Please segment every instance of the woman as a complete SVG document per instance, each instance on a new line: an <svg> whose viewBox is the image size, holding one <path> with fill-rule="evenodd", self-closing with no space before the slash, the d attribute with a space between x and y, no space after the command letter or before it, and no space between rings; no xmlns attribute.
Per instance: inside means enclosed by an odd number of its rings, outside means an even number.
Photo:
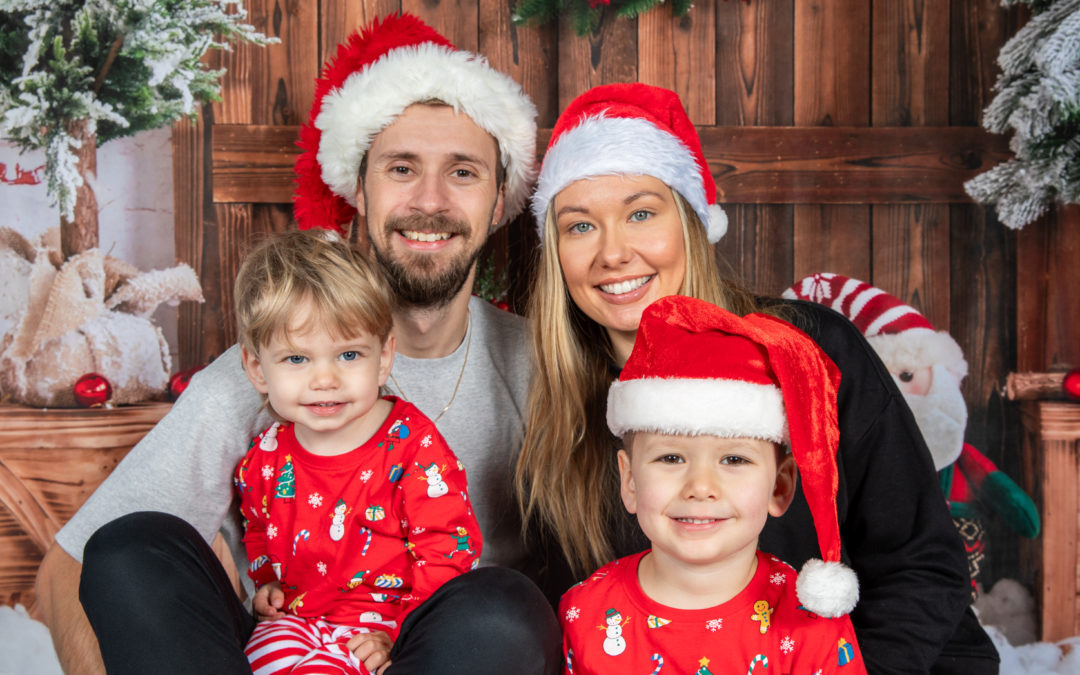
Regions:
<svg viewBox="0 0 1080 675"><path fill-rule="evenodd" d="M550 600L605 562L642 549L647 543L619 502L615 456L617 443L607 430L605 411L607 389L630 353L643 309L655 299L673 294L691 295L738 313L767 311L792 321L815 340L841 369L838 509L845 552L862 583L861 600L852 615L871 672L997 672L997 653L968 610L964 553L940 496L930 458L907 408L889 376L854 325L815 303L759 300L719 276L710 244L722 236L727 226L694 128L674 92L639 84L616 84L594 88L573 101L555 125L532 202L541 240L538 274L529 308L537 368L530 393L529 424L516 476L525 519L549 548L537 554ZM808 508L801 492L785 517L770 520L759 546L797 567L818 552Z"/></svg>

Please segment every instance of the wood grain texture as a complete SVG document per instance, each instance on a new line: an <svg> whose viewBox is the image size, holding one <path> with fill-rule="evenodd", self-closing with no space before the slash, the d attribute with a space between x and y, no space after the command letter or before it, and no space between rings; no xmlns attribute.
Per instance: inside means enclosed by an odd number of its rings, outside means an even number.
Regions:
<svg viewBox="0 0 1080 675"><path fill-rule="evenodd" d="M204 234L204 208L208 201L206 193L211 184L212 173L208 165L212 153L208 147L209 135L206 131L208 107L207 105L197 121L182 120L174 125L172 135L173 151L174 243L177 260L189 264L202 283L204 270L204 260L202 246ZM200 351L199 345L202 332L202 306L191 303L181 303L178 309L177 333L178 349L178 370L185 370L199 364L194 355Z"/></svg>
<svg viewBox="0 0 1080 675"><path fill-rule="evenodd" d="M716 34L715 3L699 3L684 17L674 17L670 6L658 6L638 17L638 81L672 90L678 94L692 122L697 125L711 125L716 123L716 65L715 56Z"/></svg>
<svg viewBox="0 0 1080 675"><path fill-rule="evenodd" d="M637 80L637 20L618 20L609 9L604 14L598 29L588 36L577 36L567 18L560 19L558 29L558 70L557 74L559 109L563 110L576 97L590 88L602 84L618 82L632 82Z"/></svg>
<svg viewBox="0 0 1080 675"><path fill-rule="evenodd" d="M1080 511L1080 492L1076 489L1080 481L1080 404L1040 401L1022 403L1023 448L1025 471L1023 482L1026 488L1034 497L1042 519L1042 533L1038 540L1025 548L1030 553L1024 562L1036 581L1035 597L1043 641L1055 642L1080 633L1080 583L1077 578L1080 567L1080 521L1077 516Z"/></svg>
<svg viewBox="0 0 1080 675"><path fill-rule="evenodd" d="M74 513L142 436L172 407L166 403L149 403L112 409L32 409L20 406L0 405L0 551L0 605L22 604L31 608L34 602L33 585L38 566L45 552L53 542L55 533Z"/></svg>
<svg viewBox="0 0 1080 675"><path fill-rule="evenodd" d="M769 2L728 2L715 4L716 19L717 125L781 127L793 125L794 0L776 0ZM793 220L794 208L771 200L755 205L729 203L740 200L731 195L723 199L729 218L729 232L715 247L719 258L726 264L732 276L757 292L776 296L794 280ZM735 147L722 140L711 152L735 153ZM777 153L775 147L763 160L775 161ZM761 131L765 141L776 138L771 131ZM734 186L721 183L720 190L734 192ZM714 174L724 172L731 179L728 168L716 168Z"/></svg>
<svg viewBox="0 0 1080 675"><path fill-rule="evenodd" d="M374 20L401 11L401 0L319 0L318 63L323 64L337 52L338 45L342 43L355 31L370 24Z"/></svg>
<svg viewBox="0 0 1080 675"><path fill-rule="evenodd" d="M801 126L864 126L870 123L870 81L868 65L870 57L870 4L864 0L797 0L794 4L794 124ZM795 242L793 271L796 279L807 273L829 271L848 274L853 269L866 273L855 278L870 279L867 251L871 251L870 208L861 207L795 206L793 229Z"/></svg>
<svg viewBox="0 0 1080 675"><path fill-rule="evenodd" d="M734 127L698 127L703 149L723 202L751 204L846 204L970 202L961 183L1007 155L1006 139L975 127ZM213 193L216 202L286 203L291 199L296 128L256 125L218 125L214 126L212 143ZM551 131L543 128L538 135L538 148L544 148Z"/></svg>
<svg viewBox="0 0 1080 675"><path fill-rule="evenodd" d="M1017 370L1046 370L1080 366L1080 281L1080 207L1072 205L1052 209L1046 216L1027 226L1017 234Z"/></svg>
<svg viewBox="0 0 1080 675"><path fill-rule="evenodd" d="M401 5L402 11L415 14L459 48L472 52L477 52L479 43L478 28L478 0L402 0Z"/></svg>
<svg viewBox="0 0 1080 675"><path fill-rule="evenodd" d="M553 22L542 25L518 26L512 22L513 10L516 0L479 0L479 52L487 57L492 67L510 76L519 83L536 106L538 114L538 125L552 127L559 113L557 71L558 63L557 24Z"/></svg>
<svg viewBox="0 0 1080 675"><path fill-rule="evenodd" d="M948 123L948 76L949 8L945 3L922 0L874 0L872 4L871 123L875 126L934 126ZM871 214L873 268L870 281L920 310L938 330L948 331L950 313L949 212L946 206L879 205L873 208Z"/></svg>

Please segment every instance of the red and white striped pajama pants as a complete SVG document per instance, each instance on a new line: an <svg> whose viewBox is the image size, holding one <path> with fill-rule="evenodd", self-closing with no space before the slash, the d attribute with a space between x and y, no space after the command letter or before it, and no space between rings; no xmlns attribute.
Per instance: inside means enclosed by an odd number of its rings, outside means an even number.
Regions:
<svg viewBox="0 0 1080 675"><path fill-rule="evenodd" d="M326 675L337 673L352 675L370 675L370 671L348 650L346 644L354 635L369 632L368 629L333 624L321 619L288 616L272 621L262 621L257 624L249 640L245 650L254 675Z"/></svg>

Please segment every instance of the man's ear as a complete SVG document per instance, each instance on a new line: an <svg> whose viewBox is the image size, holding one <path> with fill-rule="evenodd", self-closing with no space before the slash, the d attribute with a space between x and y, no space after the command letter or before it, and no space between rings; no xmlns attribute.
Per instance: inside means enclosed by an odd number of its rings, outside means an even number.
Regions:
<svg viewBox="0 0 1080 675"><path fill-rule="evenodd" d="M629 513L636 514L636 486L632 473L630 455L623 449L618 450L618 461L620 476L620 490L622 499L625 507Z"/></svg>
<svg viewBox="0 0 1080 675"><path fill-rule="evenodd" d="M380 387L384 386L390 374L393 364L395 352L395 339L393 335L389 335L383 344L380 356L380 362L378 372L378 382Z"/></svg>
<svg viewBox="0 0 1080 675"><path fill-rule="evenodd" d="M795 494L798 477L797 467L792 454L786 453L777 468L777 473L772 495L770 499L768 513L776 518L784 514L792 502Z"/></svg>
<svg viewBox="0 0 1080 675"><path fill-rule="evenodd" d="M357 183L355 197L357 211L360 216L365 216L366 212L366 203L363 186L363 177L359 176L357 179Z"/></svg>
<svg viewBox="0 0 1080 675"><path fill-rule="evenodd" d="M499 226L505 212L505 180L504 178L503 185L499 187L497 199L492 214L492 222L488 233L494 232Z"/></svg>
<svg viewBox="0 0 1080 675"><path fill-rule="evenodd" d="M268 394L268 389L258 356L251 353L245 347L241 347L241 352L243 367L249 379L257 391L262 394Z"/></svg>

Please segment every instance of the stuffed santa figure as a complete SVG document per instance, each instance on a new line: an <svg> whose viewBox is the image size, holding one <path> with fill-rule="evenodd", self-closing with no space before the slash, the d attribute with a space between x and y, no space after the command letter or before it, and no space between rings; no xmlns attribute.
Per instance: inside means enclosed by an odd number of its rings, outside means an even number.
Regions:
<svg viewBox="0 0 1080 675"><path fill-rule="evenodd" d="M883 290L861 281L836 274L821 273L805 277L784 292L784 297L818 302L843 314L857 326L893 376L912 412L929 449L954 521L965 543L974 598L981 565L985 555L984 529L979 514L988 509L998 514L1018 535L1031 538L1038 535L1040 527L1038 512L1030 497L989 459L963 440L968 411L959 386L969 369L957 342L944 331L937 331L921 313Z"/></svg>

